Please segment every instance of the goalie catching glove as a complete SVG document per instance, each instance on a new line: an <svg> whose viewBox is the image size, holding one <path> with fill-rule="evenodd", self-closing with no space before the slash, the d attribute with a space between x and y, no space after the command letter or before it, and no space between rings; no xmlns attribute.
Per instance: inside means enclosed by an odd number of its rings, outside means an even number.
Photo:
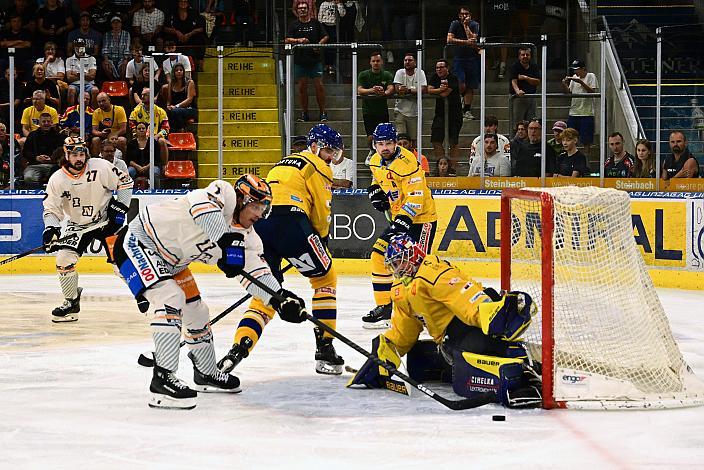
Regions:
<svg viewBox="0 0 704 470"><path fill-rule="evenodd" d="M280 299L272 297L269 304L275 309L282 320L293 323L303 323L307 318L307 312L305 309L305 304L303 300L295 294L283 288L277 293L284 298Z"/></svg>
<svg viewBox="0 0 704 470"><path fill-rule="evenodd" d="M47 226L44 230L42 236L42 242L45 247L44 249L46 253L50 253L58 250L56 243L59 239L61 232L60 227L54 226Z"/></svg>
<svg viewBox="0 0 704 470"><path fill-rule="evenodd" d="M390 205L387 194L383 190L378 184L372 184L368 189L368 196L374 208L378 211L382 213L390 209Z"/></svg>
<svg viewBox="0 0 704 470"><path fill-rule="evenodd" d="M484 302L479 305L479 320L481 328L484 334L498 337L510 341L514 341L519 338L532 321L532 316L536 314L537 308L531 298L527 293L517 291L513 291L506 294L498 300L491 302ZM494 298L497 297L489 295Z"/></svg>
<svg viewBox="0 0 704 470"><path fill-rule="evenodd" d="M217 242L222 251L222 257L218 260L217 265L225 274L227 278L232 278L242 273L245 263L245 248L244 235L237 232L227 232Z"/></svg>
<svg viewBox="0 0 704 470"><path fill-rule="evenodd" d="M382 366L377 364L374 359L380 360L396 369L400 366L401 360L394 345L383 335L379 335L372 340L372 352L373 358L368 358L367 360L348 383L346 387L362 386L369 388L382 388L401 393L408 394L405 384L401 381L391 379L392 373Z"/></svg>

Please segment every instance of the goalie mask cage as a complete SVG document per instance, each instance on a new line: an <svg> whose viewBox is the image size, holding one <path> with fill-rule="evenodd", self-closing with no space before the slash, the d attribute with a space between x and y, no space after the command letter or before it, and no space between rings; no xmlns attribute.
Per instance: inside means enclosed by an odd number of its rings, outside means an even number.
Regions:
<svg viewBox="0 0 704 470"><path fill-rule="evenodd" d="M635 240L632 226L629 194L619 190L568 186L560 188L541 188L503 191L501 198L501 289L529 292L539 309L523 339L533 359L542 363L544 408L672 408L704 404L704 384L693 373L682 357Z"/></svg>

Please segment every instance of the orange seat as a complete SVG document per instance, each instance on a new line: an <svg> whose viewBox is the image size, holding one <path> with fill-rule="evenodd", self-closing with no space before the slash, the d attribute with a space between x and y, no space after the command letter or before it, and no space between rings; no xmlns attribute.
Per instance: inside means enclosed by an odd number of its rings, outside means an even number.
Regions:
<svg viewBox="0 0 704 470"><path fill-rule="evenodd" d="M111 97L123 97L128 96L129 92L129 87L126 81L105 81L102 86L101 91L107 94Z"/></svg>
<svg viewBox="0 0 704 470"><path fill-rule="evenodd" d="M192 179L196 177L196 172L192 161L188 160L174 160L167 163L165 170L165 175L167 178L180 179Z"/></svg>
<svg viewBox="0 0 704 470"><path fill-rule="evenodd" d="M193 134L189 132L185 132L183 133L173 133L169 134L168 139L170 146L170 150L179 151L191 151L196 150L196 145L195 138Z"/></svg>

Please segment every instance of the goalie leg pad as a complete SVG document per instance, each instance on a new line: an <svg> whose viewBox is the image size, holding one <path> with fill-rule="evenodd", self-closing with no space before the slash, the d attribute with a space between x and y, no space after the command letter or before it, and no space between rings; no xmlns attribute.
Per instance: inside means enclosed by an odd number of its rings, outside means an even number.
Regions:
<svg viewBox="0 0 704 470"><path fill-rule="evenodd" d="M509 393L522 387L524 381L523 374L523 360L519 358L507 358L480 354L469 352L461 352L455 351L453 369L453 389L458 395L470 398L474 398L488 392L495 393L497 402L509 407Z"/></svg>
<svg viewBox="0 0 704 470"><path fill-rule="evenodd" d="M513 341L520 337L521 335L530 324L533 316L537 310L530 296L526 293L517 291L513 291L506 294L501 300L492 302L485 302L479 305L479 320L483 333L488 335L497 336L510 341Z"/></svg>
<svg viewBox="0 0 704 470"><path fill-rule="evenodd" d="M436 343L431 340L418 340L406 356L407 366L409 376L418 382L437 381L448 383L452 383L452 369L439 351Z"/></svg>
<svg viewBox="0 0 704 470"><path fill-rule="evenodd" d="M397 388L405 387L402 381L392 380L389 371L383 367L375 363L374 359L368 358L352 379L348 382L347 387L362 386L368 388L385 388L396 391ZM397 352L395 346L382 335L379 335L372 340L372 354L382 361L395 367L398 368L401 362L400 357Z"/></svg>

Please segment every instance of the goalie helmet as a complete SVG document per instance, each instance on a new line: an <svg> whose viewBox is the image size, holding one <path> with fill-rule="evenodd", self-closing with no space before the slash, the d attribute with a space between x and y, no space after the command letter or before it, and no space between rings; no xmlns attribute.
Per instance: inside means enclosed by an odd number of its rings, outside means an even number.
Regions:
<svg viewBox="0 0 704 470"><path fill-rule="evenodd" d="M238 199L238 207L241 208L252 202L258 202L263 204L266 208L262 216L267 217L271 209L272 197L272 192L268 183L258 176L251 174L244 174L235 181L234 186Z"/></svg>
<svg viewBox="0 0 704 470"><path fill-rule="evenodd" d="M410 278L415 275L426 254L416 242L407 233L403 233L392 236L386 249L384 262L386 267L398 278Z"/></svg>

